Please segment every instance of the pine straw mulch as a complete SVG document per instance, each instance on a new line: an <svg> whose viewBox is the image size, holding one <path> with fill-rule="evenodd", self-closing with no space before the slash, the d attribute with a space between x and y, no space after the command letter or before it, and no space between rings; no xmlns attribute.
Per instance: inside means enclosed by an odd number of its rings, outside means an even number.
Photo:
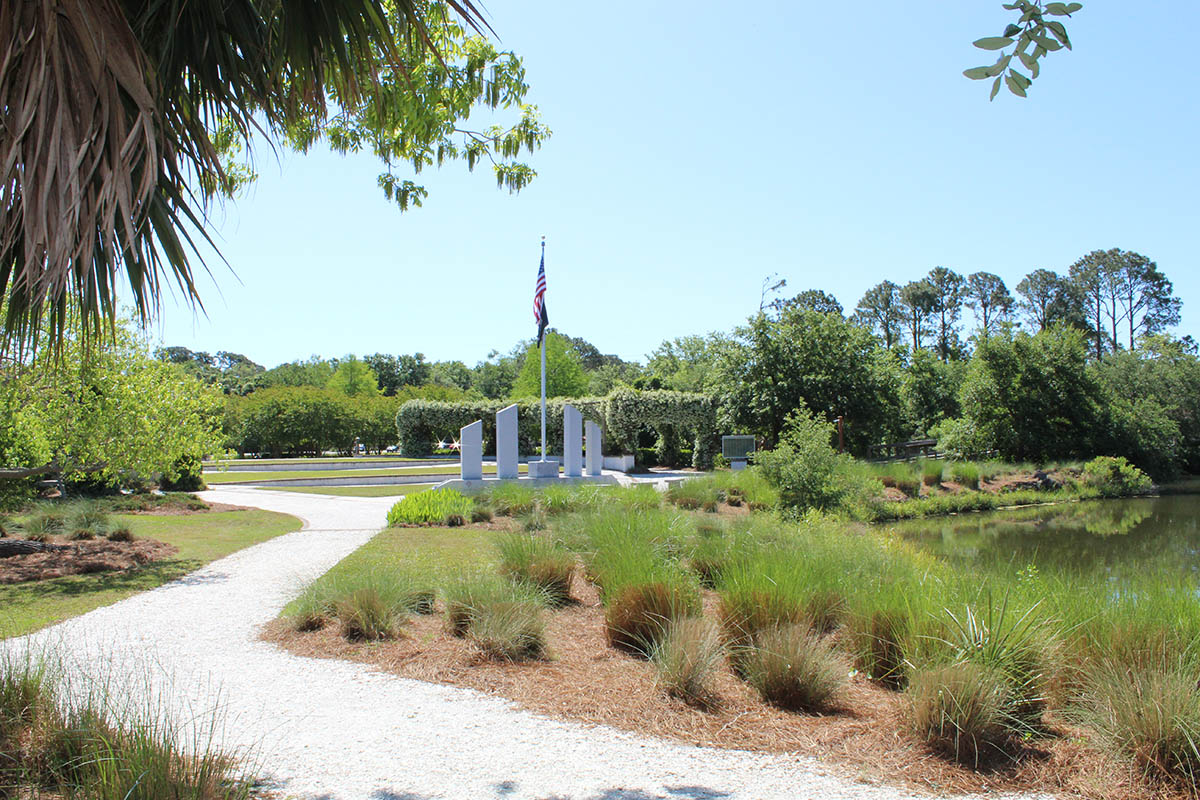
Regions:
<svg viewBox="0 0 1200 800"><path fill-rule="evenodd" d="M583 600L548 614L547 636L550 652L547 660L520 663L498 662L481 657L469 642L446 634L441 614L413 617L397 640L369 643L345 641L335 621L319 631L297 634L282 618L267 624L261 637L301 656L358 661L404 677L469 688L508 699L527 709L550 716L602 725L702 746L807 755L858 782L899 784L913 790L935 792L1052 792L1062 797L1085 797L1106 800L1148 800L1171 795L1147 786L1124 766L1111 763L1084 743L1082 732L1052 725L1047 737L1025 744L1015 758L972 770L934 754L907 731L905 697L858 675L853 676L834 710L821 716L787 712L763 703L754 691L724 668L717 681L718 707L704 711L669 697L656 686L653 665L609 647L604 634L603 615L595 589L577 577L572 595ZM715 596L705 597L705 614L715 614Z"/></svg>
<svg viewBox="0 0 1200 800"><path fill-rule="evenodd" d="M53 543L66 545L66 549L18 555L0 559L0 584L12 584L52 579L72 575L131 570L173 555L177 552L176 546L149 539L139 539L129 542L119 542L99 539L90 541L57 541Z"/></svg>

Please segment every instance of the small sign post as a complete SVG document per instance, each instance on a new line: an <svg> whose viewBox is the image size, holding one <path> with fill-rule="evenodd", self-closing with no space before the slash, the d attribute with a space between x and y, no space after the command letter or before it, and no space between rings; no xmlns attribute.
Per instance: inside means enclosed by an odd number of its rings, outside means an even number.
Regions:
<svg viewBox="0 0 1200 800"><path fill-rule="evenodd" d="M755 437L751 435L723 435L722 440L722 455L729 461L732 470L739 471L746 468L749 457L755 450Z"/></svg>

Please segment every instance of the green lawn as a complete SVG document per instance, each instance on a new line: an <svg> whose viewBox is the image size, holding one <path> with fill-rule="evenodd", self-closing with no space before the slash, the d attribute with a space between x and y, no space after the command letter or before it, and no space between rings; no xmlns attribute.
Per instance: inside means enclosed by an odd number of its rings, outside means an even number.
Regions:
<svg viewBox="0 0 1200 800"><path fill-rule="evenodd" d="M411 494L431 488L437 484L429 483L415 484L352 486L319 487L312 486L290 487L273 486L269 487L261 487L265 490L300 493L346 496L368 497L397 496Z"/></svg>
<svg viewBox="0 0 1200 800"><path fill-rule="evenodd" d="M425 467L407 467L375 469L250 472L203 472L203 478L208 485L217 485L235 483L253 483L270 480L346 477L408 476L441 475L459 475L461 466L454 464L445 466ZM495 465L483 465L483 474L495 474L496 469ZM520 465L519 469L521 474L527 473L527 465Z"/></svg>
<svg viewBox="0 0 1200 800"><path fill-rule="evenodd" d="M219 459L203 462L203 468L218 468L228 465L268 465L291 464L314 464L348 462L399 461L406 461L410 462L436 460L428 458L414 458L390 455L381 457L334 457L312 458L246 459Z"/></svg>
<svg viewBox="0 0 1200 800"><path fill-rule="evenodd" d="M212 561L239 550L300 528L301 521L286 514L257 510L249 510L175 516L113 515L113 525L127 525L138 538L151 538L174 545L179 551L174 557L128 572L69 576L45 581L0 585L0 638L25 634L54 623L118 601L139 592L154 588L195 570Z"/></svg>
<svg viewBox="0 0 1200 800"><path fill-rule="evenodd" d="M321 580L337 580L337 576L392 570L425 576L434 585L445 586L461 579L464 575L495 572L499 562L494 542L498 532L483 528L463 527L415 527L411 528L386 528L361 547L336 564Z"/></svg>

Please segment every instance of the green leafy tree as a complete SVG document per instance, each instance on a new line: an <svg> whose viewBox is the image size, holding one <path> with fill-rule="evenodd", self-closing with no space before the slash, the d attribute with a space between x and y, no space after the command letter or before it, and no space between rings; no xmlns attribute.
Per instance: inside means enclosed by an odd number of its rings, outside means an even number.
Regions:
<svg viewBox="0 0 1200 800"><path fill-rule="evenodd" d="M830 313L842 315L844 311L842 304L832 295L822 290L816 289L810 289L801 292L792 298L787 300L777 299L770 304L771 308L778 312L790 308L805 308L824 313Z"/></svg>
<svg viewBox="0 0 1200 800"><path fill-rule="evenodd" d="M959 412L958 394L965 374L965 364L961 361L942 362L929 350L916 350L911 353L909 362L903 370L900 379L900 397L907 429L904 434L924 438L941 420L958 416Z"/></svg>
<svg viewBox="0 0 1200 800"><path fill-rule="evenodd" d="M972 309L978 319L980 335L985 338L990 334L996 323L1006 321L1014 305L1014 300L1002 278L992 273L980 271L972 274L966 279L965 294L965 304Z"/></svg>
<svg viewBox="0 0 1200 800"><path fill-rule="evenodd" d="M956 355L960 349L957 327L966 294L966 284L962 275L943 267L939 266L932 269L926 279L933 292L934 300L932 314L935 318L938 354L943 362L948 361L952 355Z"/></svg>
<svg viewBox="0 0 1200 800"><path fill-rule="evenodd" d="M492 163L498 184L515 191L534 177L533 169L514 160L520 151L533 150L549 135L525 100L527 88L519 58L496 50L478 35L486 26L473 3L417 0L275 0L203 0L168 4L136 0L31 0L6 6L0 42L0 97L10 135L0 138L1 183L6 187L6 224L0 228L0 295L8 302L0 333L7 342L37 343L41 331L58 344L72 319L90 337L100 337L115 317L118 286L142 323L156 315L166 286L198 305L189 246L192 239L206 240L205 221L213 196L234 190L240 176L228 168L230 156L246 146L253 134L303 149L323 139L337 150L371 149L387 166L379 185L402 207L422 201L426 191L392 167L406 162L414 171L451 160ZM517 121L474 131L463 124L473 110L514 111Z"/></svg>
<svg viewBox="0 0 1200 800"><path fill-rule="evenodd" d="M886 280L868 290L860 300L853 318L855 322L872 331L882 339L886 348L891 350L899 341L906 317L906 312L899 285Z"/></svg>
<svg viewBox="0 0 1200 800"><path fill-rule="evenodd" d="M575 397L584 395L588 387L588 382L576 355L571 349L568 341L558 333L547 332L545 339L546 345L546 397ZM528 348L521 370L514 383L511 398L541 397L541 357L538 345L534 342Z"/></svg>
<svg viewBox="0 0 1200 800"><path fill-rule="evenodd" d="M1129 350L1135 349L1138 338L1144 335L1159 333L1179 322L1182 302L1173 294L1173 284L1158 268L1155 262L1138 253L1117 250L1114 255L1120 263L1115 286L1121 313L1127 325Z"/></svg>
<svg viewBox="0 0 1200 800"><path fill-rule="evenodd" d="M994 64L966 69L963 74L973 80L992 80L990 99L994 100L1000 90L1002 82L1012 94L1024 98L1033 81L1040 76L1040 61L1048 54L1064 48L1071 49L1071 44L1065 26L1059 18L1068 17L1083 8L1079 2L1046 2L1042 0L1015 0L1003 5L1005 9L1018 14L1016 21L1008 23L1000 36L984 37L974 42L975 47L988 51L998 51L998 57Z"/></svg>
<svg viewBox="0 0 1200 800"><path fill-rule="evenodd" d="M727 338L719 334L710 334L706 336L690 335L665 341L648 356L646 376L659 380L659 388L688 392L705 392L713 376L713 371L722 350L728 343Z"/></svg>
<svg viewBox="0 0 1200 800"><path fill-rule="evenodd" d="M887 351L879 347L870 333L836 315L825 314L808 309L785 309L777 320L760 314L750 318L747 325L736 330L731 341L720 352L712 383L721 409L722 427L759 434L770 447L778 441L789 415L802 405L827 420L844 417L847 446L857 451L895 434L900 414L894 374L887 366Z"/></svg>
<svg viewBox="0 0 1200 800"><path fill-rule="evenodd" d="M337 359L323 359L314 354L307 360L298 360L277 366L265 372L260 383L265 387L275 387L286 386L299 387L304 386L320 388L327 386L338 365Z"/></svg>
<svg viewBox="0 0 1200 800"><path fill-rule="evenodd" d="M913 351L919 350L934 324L933 317L938 301L937 291L929 282L927 278L922 280L910 282L900 289L900 311L903 322L911 337Z"/></svg>
<svg viewBox="0 0 1200 800"><path fill-rule="evenodd" d="M1141 254L1115 248L1105 251L1092 251L1071 266L1072 280L1085 300L1085 315L1089 326L1093 331L1097 358L1106 350L1119 348L1123 328L1127 331L1129 348L1134 349L1138 335L1159 332L1179 322L1181 301L1173 295L1173 285L1158 269L1156 264Z"/></svg>
<svg viewBox="0 0 1200 800"><path fill-rule="evenodd" d="M1005 458L1023 461L1092 456L1098 433L1102 431L1105 394L1094 374L1089 371L1084 332L1058 325L1032 336L1027 333L999 333L980 341L969 364L960 397L963 418L978 435Z"/></svg>
<svg viewBox="0 0 1200 800"><path fill-rule="evenodd" d="M144 339L132 332L130 324L120 323L105 343L85 343L68 331L57 358L48 353L35 355L32 360L6 360L3 365L3 380L0 384L0 479L18 479L59 472L68 480L88 478L115 485L132 473L147 477L161 472L169 481L177 478L180 463L196 460L219 445L220 411L217 394L177 365L153 358Z"/></svg>
<svg viewBox="0 0 1200 800"><path fill-rule="evenodd" d="M402 386L422 386L430 380L430 366L422 353L396 356L380 353L364 356L363 361L375 372L380 390L387 396L394 396Z"/></svg>
<svg viewBox="0 0 1200 800"><path fill-rule="evenodd" d="M464 390L470 389L473 375L471 371L461 360L435 362L431 365L430 376L430 383L446 386L452 386Z"/></svg>
<svg viewBox="0 0 1200 800"><path fill-rule="evenodd" d="M1016 288L1019 297L1017 307L1031 327L1037 331L1045 330L1057 324L1065 324L1084 327L1083 301L1076 288L1069 280L1050 270L1037 269L1023 278Z"/></svg>
<svg viewBox="0 0 1200 800"><path fill-rule="evenodd" d="M326 388L349 397L370 397L380 394L377 377L371 368L365 363L353 355L347 355L339 364L327 383Z"/></svg>
<svg viewBox="0 0 1200 800"><path fill-rule="evenodd" d="M508 398L511 394L524 356L524 348L518 354L503 355L494 350L490 352L486 361L480 362L473 368L472 385L485 397L492 399Z"/></svg>

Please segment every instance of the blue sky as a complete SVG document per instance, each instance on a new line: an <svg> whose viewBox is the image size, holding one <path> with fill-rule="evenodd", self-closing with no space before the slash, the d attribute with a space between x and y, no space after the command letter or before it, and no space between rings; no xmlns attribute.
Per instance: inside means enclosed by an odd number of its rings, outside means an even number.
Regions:
<svg viewBox="0 0 1200 800"><path fill-rule="evenodd" d="M1117 247L1147 254L1172 279L1185 307L1178 333L1200 336L1200 275L1196 268L1197 108L1191 33L1200 27L1200 3L1091 1L1067 23L1075 50L1049 55L1027 101L1004 94L989 104L986 85L962 78L961 70L991 60L969 42L999 32L1010 19L997 0L831 3L584 4L494 0L486 5L502 46L524 56L531 95L555 136L530 160L540 177L518 196L496 189L490 170L454 165L420 176L431 193L423 208L400 213L375 186L378 164L368 155L258 153L259 180L247 195L215 211L212 230L231 269L209 258L213 278L200 284L208 316L169 303L151 333L167 344L239 352L267 366L311 355L424 352L430 359L461 359L469 365L534 334L530 304L542 234L547 236L548 307L554 326L628 359L643 360L664 338L732 328L757 309L763 278L776 272L791 292L821 287L851 309L866 289L886 278L904 284L940 264L965 274L987 269L1013 286L1033 268L1065 269L1088 250Z"/></svg>

